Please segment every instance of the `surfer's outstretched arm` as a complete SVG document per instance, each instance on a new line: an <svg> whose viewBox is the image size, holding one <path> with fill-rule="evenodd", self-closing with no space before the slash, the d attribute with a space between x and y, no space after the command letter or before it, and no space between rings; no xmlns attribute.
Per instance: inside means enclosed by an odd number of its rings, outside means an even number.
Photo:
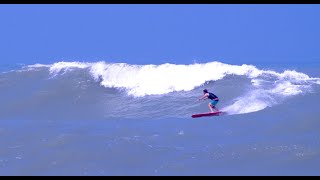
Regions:
<svg viewBox="0 0 320 180"><path fill-rule="evenodd" d="M205 94L199 98L198 101L202 100L203 99L207 99L209 97L207 96L209 95Z"/></svg>

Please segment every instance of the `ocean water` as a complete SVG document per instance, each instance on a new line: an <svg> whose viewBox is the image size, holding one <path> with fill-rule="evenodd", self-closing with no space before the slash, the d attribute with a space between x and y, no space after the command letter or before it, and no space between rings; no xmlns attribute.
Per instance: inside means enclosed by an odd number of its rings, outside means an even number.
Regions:
<svg viewBox="0 0 320 180"><path fill-rule="evenodd" d="M320 113L318 104L320 99L320 63L298 65L292 64L282 65L228 64L217 61L189 64L151 64L141 65L101 61L97 62L61 62L50 64L22 64L15 66L1 67L0 86L0 175L184 175L319 175L320 153ZM217 108L226 113L220 116L197 118L190 118L193 113L209 112L208 101L195 102L202 95L202 89L208 89L220 98Z"/></svg>

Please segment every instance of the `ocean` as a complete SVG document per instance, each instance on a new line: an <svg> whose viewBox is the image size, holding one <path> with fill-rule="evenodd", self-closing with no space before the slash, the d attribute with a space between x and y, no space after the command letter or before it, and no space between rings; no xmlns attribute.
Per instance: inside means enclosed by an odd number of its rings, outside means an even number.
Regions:
<svg viewBox="0 0 320 180"><path fill-rule="evenodd" d="M154 176L169 175L320 175L319 167L320 161L320 113L318 104L320 99L320 64L263 64L229 64L218 61L188 64L133 64L102 61L92 62L61 61L50 64L24 64L0 67L0 175L150 175ZM202 94L204 88L217 95L220 100L216 107L225 113L220 116L197 118L191 118L191 114L209 112L208 101L196 101Z"/></svg>

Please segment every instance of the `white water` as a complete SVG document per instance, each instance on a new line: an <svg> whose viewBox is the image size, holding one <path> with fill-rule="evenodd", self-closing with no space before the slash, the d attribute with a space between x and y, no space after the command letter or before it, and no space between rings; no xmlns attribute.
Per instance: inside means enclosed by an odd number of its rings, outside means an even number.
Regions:
<svg viewBox="0 0 320 180"><path fill-rule="evenodd" d="M245 76L251 80L252 88L242 95L232 100L231 104L221 109L230 114L239 114L253 112L261 110L267 107L271 107L282 102L285 98L294 96L311 91L314 84L319 84L320 78L312 78L303 73L291 70L287 70L281 73L269 70L265 70L259 69L252 65L235 65L225 64L217 61L201 64L178 65L174 64L148 65L134 65L123 63L107 63L102 61L94 63L72 62L60 62L49 65L38 64L27 66L27 70L33 70L39 68L48 68L52 76L62 75L77 69L86 69L91 75L101 86L109 88L118 88L126 90L127 94L136 97L143 97L147 95L161 95L177 91L190 91L210 81L215 81L223 79L227 75Z"/></svg>

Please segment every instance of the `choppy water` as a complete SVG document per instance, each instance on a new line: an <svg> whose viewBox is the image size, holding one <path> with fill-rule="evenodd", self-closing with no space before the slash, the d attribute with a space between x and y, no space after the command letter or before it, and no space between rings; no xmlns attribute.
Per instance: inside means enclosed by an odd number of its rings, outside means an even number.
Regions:
<svg viewBox="0 0 320 180"><path fill-rule="evenodd" d="M151 65L137 65L101 62L92 63L74 62L59 62L49 65L40 64L28 65L18 69L0 73L0 175L319 175L320 129L318 103L320 96L320 75L315 67L279 70L270 68L263 69L252 65L232 65L219 62L212 62L204 64L177 65L173 64ZM207 102L195 102L204 88L215 93L221 99L217 107L227 113L223 116L195 119L190 118L192 113L208 112Z"/></svg>

